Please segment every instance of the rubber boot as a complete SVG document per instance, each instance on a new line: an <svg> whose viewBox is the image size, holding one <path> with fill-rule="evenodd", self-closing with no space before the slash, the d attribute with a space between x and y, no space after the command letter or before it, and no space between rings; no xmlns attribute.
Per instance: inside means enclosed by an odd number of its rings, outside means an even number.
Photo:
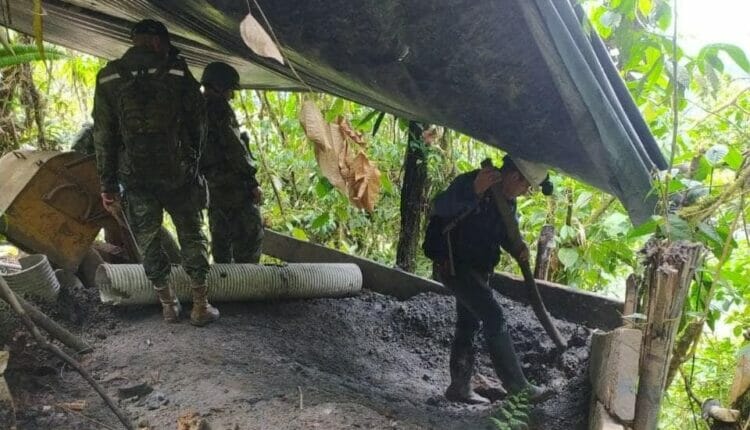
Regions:
<svg viewBox="0 0 750 430"><path fill-rule="evenodd" d="M179 315L181 311L181 306L177 298L173 288L169 285L160 285L155 287L157 296L162 306L162 312L164 321L168 323L175 323L179 321Z"/></svg>
<svg viewBox="0 0 750 430"><path fill-rule="evenodd" d="M451 383L446 390L445 395L446 399L450 401L472 404L489 404L490 400L476 393L471 386L471 381L474 370L475 358L475 349L473 343L473 336L467 340L457 332L451 351L450 361L449 368L450 366Z"/></svg>
<svg viewBox="0 0 750 430"><path fill-rule="evenodd" d="M219 319L220 315L219 311L209 304L207 294L208 294L207 287L204 285L192 287L193 305L190 318L191 324L195 326L204 326L213 322Z"/></svg>
<svg viewBox="0 0 750 430"><path fill-rule="evenodd" d="M490 335L485 334L487 345L491 358L494 369L511 395L521 392L526 392L531 403L537 403L545 400L553 395L553 391L529 383L524 374L517 356L515 352L511 338L507 328L503 327L502 329Z"/></svg>

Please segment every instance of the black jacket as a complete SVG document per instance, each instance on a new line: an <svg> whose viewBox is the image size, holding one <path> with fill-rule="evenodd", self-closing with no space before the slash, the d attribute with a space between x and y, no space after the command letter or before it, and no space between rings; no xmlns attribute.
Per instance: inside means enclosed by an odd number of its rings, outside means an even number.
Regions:
<svg viewBox="0 0 750 430"><path fill-rule="evenodd" d="M426 256L436 262L446 260L448 256L448 238L450 238L454 263L471 267L477 270L487 272L492 271L499 261L502 248L508 250L510 246L505 227L488 192L481 200L473 191L473 182L479 170L457 176L446 190L437 195L433 202L433 206L423 245L423 249ZM444 234L445 228L458 218L461 218L450 230L448 234ZM514 199L507 202L515 215L516 203Z"/></svg>

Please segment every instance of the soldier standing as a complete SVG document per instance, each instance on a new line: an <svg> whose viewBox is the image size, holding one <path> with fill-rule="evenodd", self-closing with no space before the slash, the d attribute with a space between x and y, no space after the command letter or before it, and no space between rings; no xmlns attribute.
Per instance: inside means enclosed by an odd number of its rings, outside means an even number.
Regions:
<svg viewBox="0 0 750 430"><path fill-rule="evenodd" d="M531 186L541 185L545 195L552 192L545 167L522 160L506 157L501 169L490 166L460 175L435 199L423 246L425 254L435 265L441 281L456 295L456 321L455 334L450 356L450 369L451 383L444 394L448 400L469 403L488 403L489 400L477 394L470 385L475 363L475 338L481 323L486 344L494 369L508 391L515 393L526 391L532 402L540 401L552 393L529 383L524 374L514 348L501 307L488 284L490 275L499 261L501 248L528 261L529 252L525 245L520 249L510 249L505 226L487 190L498 182L504 196L515 214L517 197L528 192Z"/></svg>
<svg viewBox="0 0 750 430"><path fill-rule="evenodd" d="M181 308L168 279L171 267L158 235L164 211L169 213L176 228L181 248L182 264L192 281L193 306L190 318L192 324L202 326L219 319L219 313L207 300L206 276L208 271L207 248L206 240L201 231L202 219L201 209L205 206L205 190L197 169L205 134L205 106L197 83L190 73L185 62L170 44L168 31L162 23L148 19L136 23L131 32L133 46L119 59L110 62L98 73L94 104L94 139L104 207L110 210L120 202L120 183L127 193L129 217L134 234L143 254L145 274L153 284L162 305L164 321L177 322Z"/></svg>
<svg viewBox="0 0 750 430"><path fill-rule="evenodd" d="M259 263L263 234L261 214L258 206L262 200L262 193L255 176L257 170L253 165L250 152L241 138L237 119L229 103L239 85L239 74L233 67L221 62L213 62L205 68L201 79L204 89L208 120L206 146L201 161L202 171L205 175L209 189L209 221L211 236L211 249L215 263Z"/></svg>

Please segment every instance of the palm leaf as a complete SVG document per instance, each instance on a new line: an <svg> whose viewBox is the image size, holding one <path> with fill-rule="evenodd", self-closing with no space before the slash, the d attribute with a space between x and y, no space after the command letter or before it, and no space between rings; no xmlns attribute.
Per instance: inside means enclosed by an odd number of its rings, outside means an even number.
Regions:
<svg viewBox="0 0 750 430"><path fill-rule="evenodd" d="M35 61L40 61L46 59L54 60L66 57L66 54L61 50L54 48L48 48L46 54L42 54L35 45L20 45L12 45L7 48L0 49L0 68L3 68Z"/></svg>

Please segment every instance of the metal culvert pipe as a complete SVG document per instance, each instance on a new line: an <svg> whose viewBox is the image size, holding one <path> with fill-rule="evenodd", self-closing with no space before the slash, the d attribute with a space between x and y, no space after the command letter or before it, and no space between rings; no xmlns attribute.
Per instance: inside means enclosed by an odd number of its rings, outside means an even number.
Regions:
<svg viewBox="0 0 750 430"><path fill-rule="evenodd" d="M12 290L17 293L29 296L47 303L55 303L60 288L60 284L46 256L42 254L35 254L18 259L22 270L12 273L2 275Z"/></svg>
<svg viewBox="0 0 750 430"><path fill-rule="evenodd" d="M276 266L272 265L238 264L216 264L211 267L207 280L210 301L218 302L335 297L343 297L358 294L362 287L362 273L356 264L341 263L329 264L300 263ZM157 304L157 299L151 283L146 276L142 265L121 265L101 264L97 270L96 283L100 291L100 297L103 303L119 305ZM180 301L186 302L191 300L191 280L181 266L173 266L168 282L174 287Z"/></svg>

